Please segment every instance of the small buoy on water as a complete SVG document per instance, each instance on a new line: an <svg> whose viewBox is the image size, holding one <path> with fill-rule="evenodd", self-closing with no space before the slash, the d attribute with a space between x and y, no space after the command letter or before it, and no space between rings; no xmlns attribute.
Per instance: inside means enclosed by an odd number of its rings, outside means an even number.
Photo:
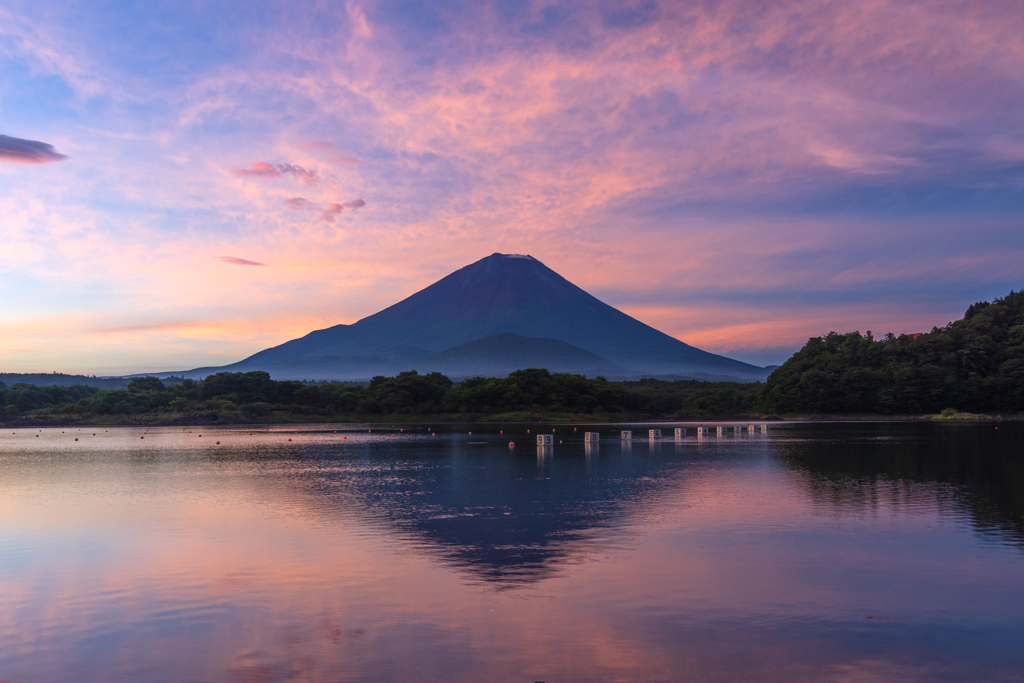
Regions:
<svg viewBox="0 0 1024 683"><path fill-rule="evenodd" d="M503 430L502 430L498 433L503 434Z"/></svg>
<svg viewBox="0 0 1024 683"><path fill-rule="evenodd" d="M514 448L515 446L514 442L509 441L509 448Z"/></svg>
<svg viewBox="0 0 1024 683"><path fill-rule="evenodd" d="M472 434L471 430L470 432L468 432L469 435L473 435Z"/></svg>
<svg viewBox="0 0 1024 683"><path fill-rule="evenodd" d="M144 436L143 436L141 437L140 438L140 439L144 439Z"/></svg>
<svg viewBox="0 0 1024 683"><path fill-rule="evenodd" d="M347 440L347 436L345 436L344 435L343 440Z"/></svg>
<svg viewBox="0 0 1024 683"><path fill-rule="evenodd" d="M530 432L529 428L527 431L528 435Z"/></svg>
<svg viewBox="0 0 1024 683"><path fill-rule="evenodd" d="M287 440L290 442L293 440L290 438Z"/></svg>
<svg viewBox="0 0 1024 683"><path fill-rule="evenodd" d="M75 438L76 443L78 440L78 438Z"/></svg>
<svg viewBox="0 0 1024 683"><path fill-rule="evenodd" d="M220 445L220 442L218 441L217 440L216 445Z"/></svg>

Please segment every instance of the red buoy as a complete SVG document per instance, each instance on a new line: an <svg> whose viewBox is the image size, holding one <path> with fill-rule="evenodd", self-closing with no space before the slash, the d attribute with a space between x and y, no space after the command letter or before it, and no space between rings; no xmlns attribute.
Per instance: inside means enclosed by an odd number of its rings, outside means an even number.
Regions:
<svg viewBox="0 0 1024 683"><path fill-rule="evenodd" d="M515 446L514 442L509 442L509 448L514 448Z"/></svg>

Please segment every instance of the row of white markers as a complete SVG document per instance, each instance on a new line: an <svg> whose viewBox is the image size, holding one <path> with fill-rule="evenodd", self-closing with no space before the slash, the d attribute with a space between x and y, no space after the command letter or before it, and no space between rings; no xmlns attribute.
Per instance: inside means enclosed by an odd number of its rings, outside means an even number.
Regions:
<svg viewBox="0 0 1024 683"><path fill-rule="evenodd" d="M708 436L711 428L702 426L693 428L675 428L674 433L675 438L680 438L688 435L690 429L698 436ZM720 437L728 432L740 432L744 430L741 426L718 426L715 433ZM538 434L536 438L538 446L553 445L553 434ZM753 433L758 431L765 432L769 431L769 425L765 424L757 425L751 424L746 426L746 431ZM601 440L598 432L585 432L584 437L585 443L597 443ZM633 430L622 430L620 434L620 441L631 441L633 437ZM662 429L649 429L648 434L649 439L662 438Z"/></svg>

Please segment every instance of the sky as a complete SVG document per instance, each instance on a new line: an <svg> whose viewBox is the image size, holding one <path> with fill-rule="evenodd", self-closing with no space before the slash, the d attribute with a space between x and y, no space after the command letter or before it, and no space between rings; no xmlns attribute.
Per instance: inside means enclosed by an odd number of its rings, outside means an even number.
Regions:
<svg viewBox="0 0 1024 683"><path fill-rule="evenodd" d="M760 365L782 362L810 337L834 331L922 332L960 318L968 305L1024 288L1024 16L1019 1L899 1L510 2L137 2L5 0L0 18L0 371L118 374L225 364L319 328L357 321L494 252L530 254L600 299L691 345Z"/></svg>

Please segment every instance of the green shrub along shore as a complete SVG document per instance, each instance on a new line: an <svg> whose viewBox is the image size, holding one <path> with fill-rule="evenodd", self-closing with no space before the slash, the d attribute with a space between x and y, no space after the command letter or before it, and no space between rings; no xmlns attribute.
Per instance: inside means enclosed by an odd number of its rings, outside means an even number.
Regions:
<svg viewBox="0 0 1024 683"><path fill-rule="evenodd" d="M803 417L914 417L941 420L976 420L1024 414L1024 292L1011 292L1007 297L972 305L962 319L918 336L888 334L880 339L854 332L811 338L804 347L770 375L765 384L648 379L618 382L535 369L517 371L504 378L471 378L458 383L439 373L404 372L394 377L375 377L368 383L274 381L267 372L218 373L199 381L142 377L131 379L123 390L81 386L0 385L0 404L6 424L87 423L183 424L208 422L393 421L400 419L499 420L563 419L615 420Z"/></svg>

